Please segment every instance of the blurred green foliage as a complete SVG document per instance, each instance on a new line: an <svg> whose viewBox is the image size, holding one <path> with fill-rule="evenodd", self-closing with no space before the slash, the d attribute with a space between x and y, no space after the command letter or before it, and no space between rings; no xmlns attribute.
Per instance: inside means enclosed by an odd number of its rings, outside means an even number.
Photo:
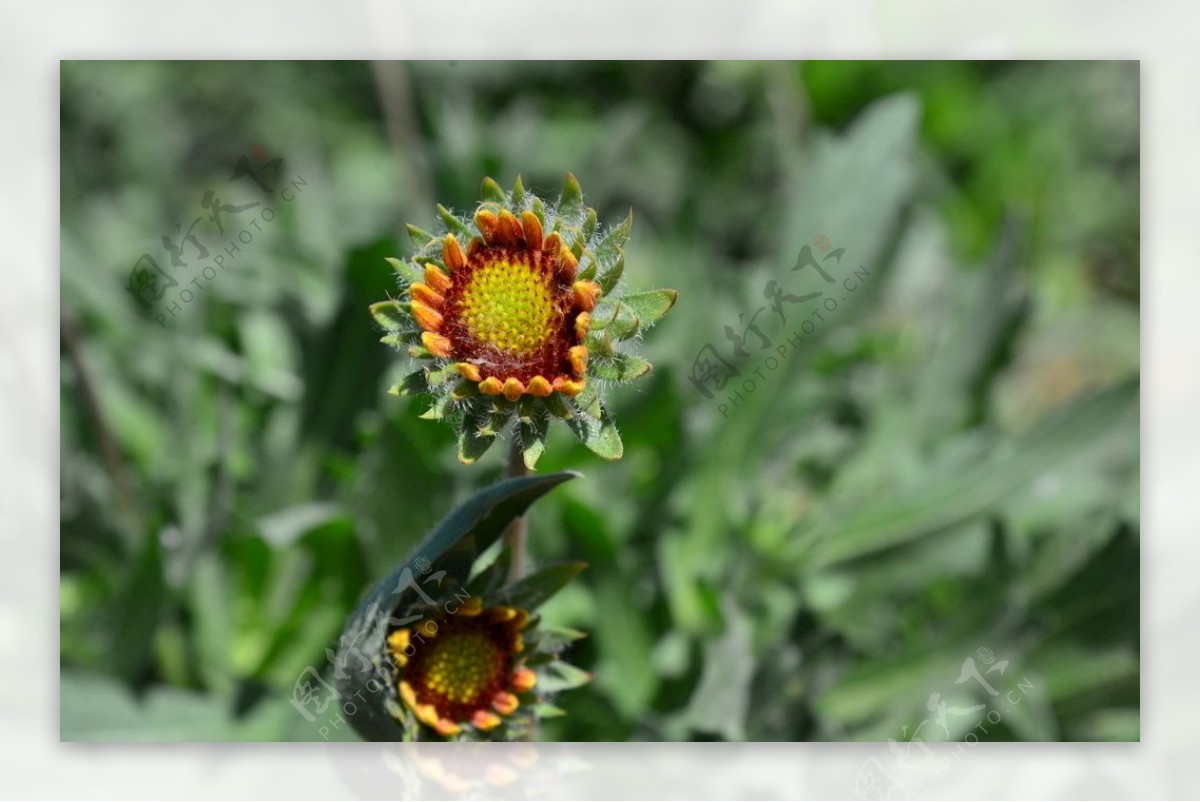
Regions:
<svg viewBox="0 0 1200 802"><path fill-rule="evenodd" d="M965 661L992 651L1008 670L984 675L1007 689L1023 677L1031 687L984 739L1138 739L1139 74L1134 63L135 63L63 63L61 80L62 272L61 634L63 739L306 739L324 737L287 702L305 666L322 668L353 602L459 500L502 474L502 453L462 468L444 427L417 418L422 403L383 394L401 371L365 310L395 287L384 256L406 254L405 221L432 228L435 202L470 211L485 175L551 192L570 169L609 225L635 210L626 277L631 290L678 287L680 305L643 343L656 371L642 386L613 394L627 452L619 463L603 462L558 432L539 468L586 474L542 501L529 522L534 560L586 559L591 568L544 610L550 621L590 632L570 653L596 680L558 700L569 715L546 722L546 739L848 739L961 738L984 713L928 724L931 694L958 709L997 703L980 682L957 683ZM757 320L773 347L792 342L778 369L766 369L753 334L739 376L710 401L688 379L704 344L731 356L724 328L764 306L764 283L823 290L819 276L790 272L802 247L823 234L846 255L826 265L840 282L860 265L870 273L799 345L792 338L809 312L790 305L785 326L769 308ZM229 205L260 201L277 211L210 281L190 245L175 268L160 241L202 215L200 241L217 253L261 210L227 215L219 237L201 200L210 188ZM147 310L125 286L143 252L180 283ZM262 153L282 159L273 196L231 176L238 157ZM749 376L756 384L735 406L726 398ZM299 176L291 202L277 194Z"/></svg>

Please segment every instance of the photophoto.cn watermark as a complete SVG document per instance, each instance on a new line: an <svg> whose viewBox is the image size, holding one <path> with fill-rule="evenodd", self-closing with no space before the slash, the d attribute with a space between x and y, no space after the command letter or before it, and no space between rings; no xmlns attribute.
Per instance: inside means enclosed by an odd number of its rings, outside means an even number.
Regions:
<svg viewBox="0 0 1200 802"><path fill-rule="evenodd" d="M948 704L939 692L930 693L925 706L930 715L910 730L908 725L903 726L897 736L888 738L890 760L887 764L873 756L863 763L856 776L853 789L857 798L865 800L882 800L927 798L931 786L941 782L967 752L1002 724L1006 716L1028 699L1035 688L1034 683L1009 671L1011 661L999 658L990 648L982 647L963 662L954 685L964 685L987 693L987 700L983 703L964 707ZM953 749L935 751L927 745L931 742L955 742ZM962 732L964 723L968 727L961 737L952 734Z"/></svg>
<svg viewBox="0 0 1200 802"><path fill-rule="evenodd" d="M162 253L145 252L134 262L125 288L144 309L154 312L155 321L163 327L206 290L206 285L235 263L245 247L251 246L255 237L276 219L280 207L294 202L308 182L299 174L289 177L282 176L282 158L270 156L262 145L254 145L250 157L242 155L236 161L227 183L243 182L237 188L240 202L232 202L212 189L206 189L199 198L199 205L202 210L186 229L178 222L173 233L161 235ZM247 198L244 193L256 190L261 199Z"/></svg>
<svg viewBox="0 0 1200 802"><path fill-rule="evenodd" d="M358 635L351 639L342 634L338 651L326 648L326 656L333 669L334 684L326 681L315 666L306 666L294 684L290 703L309 723L318 724L318 733L325 740L348 723L345 717L357 715L358 706L382 702L379 696L389 690L394 667L387 664L393 659L388 651L385 661L378 662L359 648ZM405 647L404 656L412 658L418 645L425 643L425 636L432 637L436 634L437 623L432 616L437 603L421 586L431 584L439 588L447 573L443 569L434 573L432 564L422 557L414 561L417 571L424 575L419 583L411 567L404 568L391 595L396 601L408 590L414 591L429 608L424 612L396 619L390 614L394 604L385 606L376 619L377 626L386 624L389 629L408 626L421 621L425 623L412 629L412 641ZM360 690L350 697L335 688L336 681L348 679L347 668L351 660L356 661L360 669L375 675L366 682L366 691ZM472 595L464 589L458 589L439 609L452 616ZM359 632L374 631L378 626L359 627Z"/></svg>
<svg viewBox="0 0 1200 802"><path fill-rule="evenodd" d="M800 272L810 267L821 282L815 291L799 292L797 287L786 287L774 279L766 280L761 296L768 302L749 314L742 312L738 317L738 329L731 325L724 325L725 353L712 343L706 343L695 357L689 379L708 399L715 401L719 412L726 418L791 357L802 344L828 322L850 295L862 287L871 277L870 270L861 265L848 272L840 269L846 248L834 246L827 236L818 234L802 248L790 272ZM767 335L759 318L769 311L765 319L773 337ZM844 273L837 277L831 270Z"/></svg>

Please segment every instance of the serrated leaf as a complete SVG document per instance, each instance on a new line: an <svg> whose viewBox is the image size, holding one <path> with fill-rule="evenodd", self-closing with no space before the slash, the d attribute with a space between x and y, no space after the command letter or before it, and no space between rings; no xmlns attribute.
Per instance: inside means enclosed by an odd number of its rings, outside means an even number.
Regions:
<svg viewBox="0 0 1200 802"><path fill-rule="evenodd" d="M573 226L579 225L584 213L582 192L579 182L572 173L567 173L565 183L558 204L558 214L564 221Z"/></svg>
<svg viewBox="0 0 1200 802"><path fill-rule="evenodd" d="M388 393L397 396L404 396L416 394L428 393L430 391L427 372L423 370L418 370L405 376L401 381L389 388Z"/></svg>
<svg viewBox="0 0 1200 802"><path fill-rule="evenodd" d="M402 331L410 326L411 316L400 301L393 300L374 303L370 305L369 310L371 315L378 324L390 332Z"/></svg>
<svg viewBox="0 0 1200 802"><path fill-rule="evenodd" d="M438 203L437 212L439 217L450 232L462 237L462 242L469 242L473 235L469 228L449 210L444 206Z"/></svg>
<svg viewBox="0 0 1200 802"><path fill-rule="evenodd" d="M617 353L601 358L593 358L589 364L589 373L600 378L620 382L632 381L649 373L652 368L651 363L639 357L626 354Z"/></svg>
<svg viewBox="0 0 1200 802"><path fill-rule="evenodd" d="M597 229L598 225L598 216L595 209L588 207L585 219L581 228L582 242L586 244L586 241L591 238Z"/></svg>
<svg viewBox="0 0 1200 802"><path fill-rule="evenodd" d="M343 670L337 690L351 698L362 691L369 701L377 697L367 691L368 683L377 681L376 668L354 657L356 653L378 656L382 654L385 637L394 613L411 602L425 586L416 584L416 577L445 569L451 577L466 572L479 554L495 543L511 521L524 514L531 504L558 485L578 475L574 471L506 479L474 494L439 523L409 556L373 585L348 619L339 644L338 666ZM403 740L403 728L381 704L358 704L347 715L356 731L368 740Z"/></svg>
<svg viewBox="0 0 1200 802"><path fill-rule="evenodd" d="M559 591L587 567L586 562L566 562L547 566L527 576L500 592L499 598L505 604L531 611L538 608Z"/></svg>
<svg viewBox="0 0 1200 802"><path fill-rule="evenodd" d="M503 205L507 203L507 197L500 185L493 179L487 176L482 183L482 198L486 201L494 202Z"/></svg>
<svg viewBox="0 0 1200 802"><path fill-rule="evenodd" d="M641 330L641 322L631 309L620 301L602 301L592 316L591 331L609 338L621 341L630 339L636 336Z"/></svg>

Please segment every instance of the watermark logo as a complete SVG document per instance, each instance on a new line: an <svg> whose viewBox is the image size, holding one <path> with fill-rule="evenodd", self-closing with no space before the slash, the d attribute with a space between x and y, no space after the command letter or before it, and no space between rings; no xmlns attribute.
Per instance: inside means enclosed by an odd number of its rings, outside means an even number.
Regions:
<svg viewBox="0 0 1200 802"><path fill-rule="evenodd" d="M877 757L868 758L860 768L854 782L854 795L863 800L913 799L927 797L930 786L941 781L966 752L1003 721L1004 716L1027 699L1035 685L1024 676L1018 680L1006 675L1011 661L998 659L992 649L981 647L963 662L954 685L966 685L973 682L989 696L988 703L962 707L949 704L939 692L931 692L925 708L931 714L910 731L908 725L903 726L897 738L888 737L891 765L887 766ZM958 741L953 750L936 752L927 745L927 741L947 742ZM966 719L965 734L959 739L953 734L965 731L959 719Z"/></svg>
<svg viewBox="0 0 1200 802"><path fill-rule="evenodd" d="M689 380L708 399L718 401L718 409L725 418L744 401L770 374L778 370L794 352L826 322L826 314L835 313L848 296L857 291L870 276L870 271L862 265L840 280L828 271L841 267L846 248L835 248L827 236L818 233L812 240L813 246L804 245L791 272L799 272L811 267L813 279L821 282L814 291L798 293L790 291L774 279L769 279L763 287L762 296L767 302L751 314L739 313L737 327L725 324L724 329L728 358L711 342L702 347L694 360ZM778 339L777 330L787 327L791 318L792 331L788 333L786 342L777 343L763 331L764 322L772 326L777 316L778 322L772 330ZM817 304L806 313L797 318L795 306ZM841 285L840 301L836 288L826 285ZM814 254L813 245L821 255Z"/></svg>
<svg viewBox="0 0 1200 802"><path fill-rule="evenodd" d="M251 148L251 158L243 154L236 161L227 183L247 182L257 188L265 199L234 203L210 187L200 195L199 206L206 214L198 214L185 230L182 222L177 223L173 232L161 235L163 265L150 251L145 252L134 262L125 289L147 310L160 310L154 319L165 328L168 314L172 320L205 289L205 285L233 264L243 247L253 243L254 235L276 219L278 205L292 203L308 183L298 174L289 178L282 176L282 158L270 156L264 146L257 144ZM217 240L201 239L215 230ZM252 212L254 216L243 224L243 216Z"/></svg>

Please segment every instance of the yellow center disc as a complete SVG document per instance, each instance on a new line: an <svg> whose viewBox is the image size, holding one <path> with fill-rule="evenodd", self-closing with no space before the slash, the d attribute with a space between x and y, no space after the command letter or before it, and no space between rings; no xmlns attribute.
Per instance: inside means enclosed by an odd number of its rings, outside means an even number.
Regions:
<svg viewBox="0 0 1200 802"><path fill-rule="evenodd" d="M447 633L435 639L427 646L429 650L424 662L423 682L426 687L442 695L452 703L465 703L474 701L496 678L496 673L503 660L499 648L487 634L477 631Z"/></svg>
<svg viewBox="0 0 1200 802"><path fill-rule="evenodd" d="M462 318L470 334L479 341L505 351L521 354L537 351L551 336L550 326L554 310L550 290L544 277L529 266L518 262L499 261L485 265L474 272L461 298Z"/></svg>

